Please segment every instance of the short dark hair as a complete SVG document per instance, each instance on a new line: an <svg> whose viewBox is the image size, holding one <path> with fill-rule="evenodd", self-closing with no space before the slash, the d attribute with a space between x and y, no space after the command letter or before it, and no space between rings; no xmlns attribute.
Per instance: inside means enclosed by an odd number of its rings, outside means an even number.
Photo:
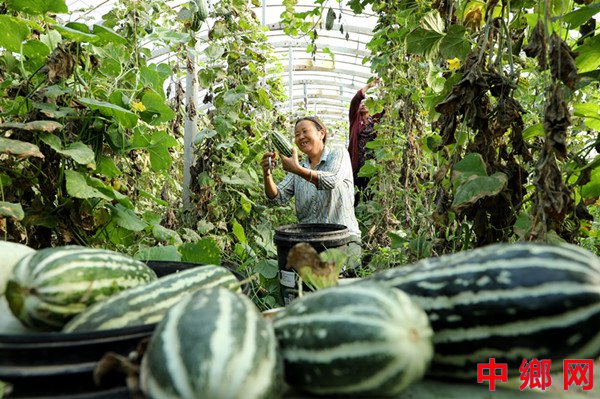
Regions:
<svg viewBox="0 0 600 399"><path fill-rule="evenodd" d="M322 131L324 132L324 136L323 141L325 144L327 137L327 129L325 125L318 117L314 116L305 116L296 120L296 121L294 125L295 128L299 122L306 120L310 121L316 126L317 130Z"/></svg>

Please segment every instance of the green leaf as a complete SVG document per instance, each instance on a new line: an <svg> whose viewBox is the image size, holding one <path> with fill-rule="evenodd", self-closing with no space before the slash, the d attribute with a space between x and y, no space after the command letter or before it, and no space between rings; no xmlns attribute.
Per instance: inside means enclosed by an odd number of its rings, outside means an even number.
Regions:
<svg viewBox="0 0 600 399"><path fill-rule="evenodd" d="M447 59L457 58L464 60L471 50L471 45L465 36L465 27L458 25L451 25L447 34L443 38L440 45L441 56Z"/></svg>
<svg viewBox="0 0 600 399"><path fill-rule="evenodd" d="M581 189L581 194L583 198L588 199L600 197L600 167L597 167L592 171L590 181L585 185Z"/></svg>
<svg viewBox="0 0 600 399"><path fill-rule="evenodd" d="M66 27L79 31L83 33L89 34L90 32L89 26L87 24L79 22L69 22L65 24L65 28Z"/></svg>
<svg viewBox="0 0 600 399"><path fill-rule="evenodd" d="M535 137L545 136L543 135L545 134L542 122L541 123L535 124L528 127L523 131L522 136L524 140L529 140Z"/></svg>
<svg viewBox="0 0 600 399"><path fill-rule="evenodd" d="M438 51L442 39L445 36L437 32L423 29L419 27L409 33L406 37L406 46L407 52L414 54L421 54L427 57L434 54Z"/></svg>
<svg viewBox="0 0 600 399"><path fill-rule="evenodd" d="M263 107L269 110L273 109L273 106L270 99L268 94L264 89L260 88L257 90L258 102L262 107Z"/></svg>
<svg viewBox="0 0 600 399"><path fill-rule="evenodd" d="M87 43L95 43L99 41L99 37L94 34L82 32L79 30L65 26L55 25L54 28L57 31L66 39L78 42Z"/></svg>
<svg viewBox="0 0 600 399"><path fill-rule="evenodd" d="M533 225L533 220L530 214L526 212L521 212L517 218L513 226L513 230L519 238L524 239L530 232Z"/></svg>
<svg viewBox="0 0 600 399"><path fill-rule="evenodd" d="M32 15L37 15L49 13L61 13L65 14L69 12L67 5L65 4L65 0L6 0L7 9Z"/></svg>
<svg viewBox="0 0 600 399"><path fill-rule="evenodd" d="M140 249L133 257L139 260L155 260L174 261L181 262L181 255L178 251L176 246L171 245L167 246L160 246L145 248Z"/></svg>
<svg viewBox="0 0 600 399"><path fill-rule="evenodd" d="M13 182L12 178L6 174L0 173L0 188L5 188L11 186Z"/></svg>
<svg viewBox="0 0 600 399"><path fill-rule="evenodd" d="M498 194L506 187L508 180L507 175L501 172L497 172L490 176L472 176L455 190L453 202L451 208L457 212L459 212L473 204L480 199L489 196L493 196Z"/></svg>
<svg viewBox="0 0 600 399"><path fill-rule="evenodd" d="M52 134L42 134L40 137L43 142L47 144L58 153L72 159L77 163L88 167L95 170L95 155L92 149L83 143L79 142L70 143L66 148L63 148L60 138Z"/></svg>
<svg viewBox="0 0 600 399"><path fill-rule="evenodd" d="M421 27L426 30L436 32L441 35L445 35L445 25L444 21L438 11L432 11L425 14L422 18L421 23Z"/></svg>
<svg viewBox="0 0 600 399"><path fill-rule="evenodd" d="M570 12L555 19L562 19L562 21L568 24L568 29L574 29L578 27L586 22L592 17L600 11L600 3L597 3L584 6L576 10Z"/></svg>
<svg viewBox="0 0 600 399"><path fill-rule="evenodd" d="M5 47L8 51L17 52L21 52L21 44L29 35L30 31L27 25L22 20L8 15L0 15L0 26L2 27L0 30L0 47Z"/></svg>
<svg viewBox="0 0 600 399"><path fill-rule="evenodd" d="M376 114L382 112L384 109L385 102L383 100L379 100L379 101L372 98L367 98L364 102L365 105L370 112L372 114Z"/></svg>
<svg viewBox="0 0 600 399"><path fill-rule="evenodd" d="M277 261L272 259L262 259L254 266L254 272L258 273L265 278L270 279L277 277L279 270Z"/></svg>
<svg viewBox="0 0 600 399"><path fill-rule="evenodd" d="M117 225L128 230L136 232L144 230L148 225L147 223L137 216L133 210L127 208L120 204L113 205L108 205L113 212L113 219Z"/></svg>
<svg viewBox="0 0 600 399"><path fill-rule="evenodd" d="M150 124L155 125L172 120L175 116L175 114L171 108L167 105L164 98L152 90L148 90L142 95L141 101L147 109L141 113L141 118L146 122Z"/></svg>
<svg viewBox="0 0 600 399"><path fill-rule="evenodd" d="M402 231L389 231L388 233L387 231L387 236L391 239L390 248L395 249L400 249L404 248L407 242L409 242L405 236L405 233Z"/></svg>
<svg viewBox="0 0 600 399"><path fill-rule="evenodd" d="M336 269L340 272L342 268L346 263L349 257L348 253L337 248L329 248L319 254L322 261L328 263L333 263L336 265Z"/></svg>
<svg viewBox="0 0 600 399"><path fill-rule="evenodd" d="M0 216L5 217L9 217L13 218L17 220L21 220L25 217L24 212L20 203L13 203L2 201L0 201Z"/></svg>
<svg viewBox="0 0 600 399"><path fill-rule="evenodd" d="M595 70L600 67L600 35L598 35L586 40L584 44L576 48L576 50L579 54L575 60L576 65L578 68L578 73L582 73L589 72Z"/></svg>
<svg viewBox="0 0 600 399"><path fill-rule="evenodd" d="M167 202L151 194L144 190L138 188L138 190L140 197L143 197L148 198L152 200L158 204L162 206L167 206L171 205Z"/></svg>
<svg viewBox="0 0 600 399"><path fill-rule="evenodd" d="M31 143L15 140L0 137L0 153L11 154L16 156L19 158L35 157L44 158L44 155L40 152L39 147Z"/></svg>
<svg viewBox="0 0 600 399"><path fill-rule="evenodd" d="M248 243L243 226L236 221L238 220L233 220L232 225L233 232L234 236L238 239L239 242L246 244Z"/></svg>
<svg viewBox="0 0 600 399"><path fill-rule="evenodd" d="M66 170L65 172L67 193L74 198L86 199L93 198L101 198L107 200L111 200L112 198L95 188L93 180L98 180L73 170Z"/></svg>
<svg viewBox="0 0 600 399"><path fill-rule="evenodd" d="M233 104L237 102L244 101L246 98L246 93L241 93L237 92L234 90L228 90L223 96L224 103L229 105Z"/></svg>
<svg viewBox="0 0 600 399"><path fill-rule="evenodd" d="M108 102L103 101L90 98L80 98L78 101L87 106L91 109L100 111L103 115L111 117L124 128L131 128L135 127L138 121L138 118L136 114L128 110Z"/></svg>
<svg viewBox="0 0 600 399"><path fill-rule="evenodd" d="M183 242L181 238L177 232L171 229L169 229L159 224L152 225L152 233L154 238L159 241L166 241L172 244L179 245Z"/></svg>
<svg viewBox="0 0 600 399"><path fill-rule="evenodd" d="M213 59L217 59L219 58L224 54L225 50L222 46L218 44L213 42L214 43L209 44L205 51L204 51L208 58Z"/></svg>
<svg viewBox="0 0 600 399"><path fill-rule="evenodd" d="M222 175L220 180L225 184L230 184L235 186L239 186L254 187L256 183L255 179L245 170L241 169L242 170L238 170L237 174L232 176L228 176Z"/></svg>
<svg viewBox="0 0 600 399"><path fill-rule="evenodd" d="M51 30L46 33L47 34L42 34L39 36L39 40L51 49L54 49L62 40L60 33L55 30Z"/></svg>
<svg viewBox="0 0 600 399"><path fill-rule="evenodd" d="M109 178L113 178L119 176L122 172L118 168L114 162L112 158L104 155L101 155L95 172Z"/></svg>
<svg viewBox="0 0 600 399"><path fill-rule="evenodd" d="M212 264L219 265L221 262L221 251L217 243L214 239L207 237L195 243L187 243L183 244L179 247L179 251L182 255L182 261L193 262L205 264Z"/></svg>
<svg viewBox="0 0 600 399"><path fill-rule="evenodd" d="M454 165L451 178L454 191L454 199L452 205L452 209L459 212L473 204L480 199L488 196L492 196L496 195L504 189L508 181L506 174L498 171L491 176L487 176L486 166L480 154L476 153L471 153L466 155L463 159Z"/></svg>
<svg viewBox="0 0 600 399"><path fill-rule="evenodd" d="M127 39L117 33L113 30L100 24L93 24L93 33L99 37L101 42L108 43L112 43L120 45L124 45L128 43Z"/></svg>
<svg viewBox="0 0 600 399"><path fill-rule="evenodd" d="M574 111L574 115L584 118L584 122L589 128L600 131L600 105L596 104L589 102L591 103L577 104L573 104Z"/></svg>
<svg viewBox="0 0 600 399"><path fill-rule="evenodd" d="M473 176L487 176L486 166L480 154L476 153L469 153L460 161L454 165L452 172L452 181L455 189L464 183Z"/></svg>
<svg viewBox="0 0 600 399"><path fill-rule="evenodd" d="M149 152L151 167L153 171L157 171L168 170L173 161L170 153L169 152L169 148L177 145L177 141L172 137L163 131L154 132L150 136L139 131L136 131L132 145L137 148L145 148Z"/></svg>
<svg viewBox="0 0 600 399"><path fill-rule="evenodd" d="M50 54L50 50L47 45L38 40L29 40L23 44L23 55L30 59L46 58Z"/></svg>
<svg viewBox="0 0 600 399"><path fill-rule="evenodd" d="M142 67L140 70L140 80L143 85L152 89L164 99L164 91L163 86L165 78L155 69L148 67Z"/></svg>
<svg viewBox="0 0 600 399"><path fill-rule="evenodd" d="M358 177L371 177L376 175L379 169L377 166L376 166L371 162L366 162L360 169L358 173Z"/></svg>

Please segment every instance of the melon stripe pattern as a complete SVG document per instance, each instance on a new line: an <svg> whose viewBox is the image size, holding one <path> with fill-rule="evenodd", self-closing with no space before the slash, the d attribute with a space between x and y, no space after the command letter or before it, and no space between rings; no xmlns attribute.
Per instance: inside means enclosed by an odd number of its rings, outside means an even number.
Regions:
<svg viewBox="0 0 600 399"><path fill-rule="evenodd" d="M346 395L350 397L367 396L376 397L397 395L412 383L422 378L433 355L433 346L431 340L432 331L425 313L402 291L371 282L367 283L326 288L297 299L276 316L273 321L276 335L284 357L286 381L295 388L318 395Z"/></svg>
<svg viewBox="0 0 600 399"><path fill-rule="evenodd" d="M277 150L283 155L290 158L293 154L292 150L293 148L291 144L281 133L277 132L273 132L271 138L272 136L272 141Z"/></svg>
<svg viewBox="0 0 600 399"><path fill-rule="evenodd" d="M170 309L153 334L143 361L141 374L142 386L149 398L157 399L174 398L191 399L200 398L223 399L249 399L262 398L267 399L280 397L282 388L282 363L277 351L277 344L272 327L264 318L249 298L220 287L196 290L187 295L176 305Z"/></svg>
<svg viewBox="0 0 600 399"><path fill-rule="evenodd" d="M397 267L371 275L366 281L377 281L403 290L428 313L434 332L435 355L431 369L431 375L451 379L476 379L477 364L488 361L490 357L496 358L496 362L508 364L509 375L518 375L519 367L523 359L551 359L559 368L565 358L595 358L600 355L600 259L590 252L577 246L568 244L555 245L528 243L498 244L437 258L426 259L411 265Z"/></svg>
<svg viewBox="0 0 600 399"><path fill-rule="evenodd" d="M125 255L113 251L75 246L58 247L41 249L21 259L15 267L7 285L6 296L12 312L28 327L44 330L60 330L68 320L80 313L93 303L104 299L120 291L156 280L156 273L143 263Z"/></svg>
<svg viewBox="0 0 600 399"><path fill-rule="evenodd" d="M163 318L165 313L188 293L198 289L220 286L241 291L239 282L235 275L225 267L214 265L201 265L197 267L167 275L145 285L127 289L89 307L66 324L62 331L66 332L103 330L158 323Z"/></svg>

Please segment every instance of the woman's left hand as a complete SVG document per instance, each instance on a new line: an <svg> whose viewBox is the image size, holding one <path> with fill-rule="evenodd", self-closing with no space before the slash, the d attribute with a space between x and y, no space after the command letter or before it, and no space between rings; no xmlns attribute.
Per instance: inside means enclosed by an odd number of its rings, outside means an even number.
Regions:
<svg viewBox="0 0 600 399"><path fill-rule="evenodd" d="M297 174L300 171L301 167L299 163L297 149L292 147L292 157L286 157L279 153L280 156L282 167L285 171Z"/></svg>

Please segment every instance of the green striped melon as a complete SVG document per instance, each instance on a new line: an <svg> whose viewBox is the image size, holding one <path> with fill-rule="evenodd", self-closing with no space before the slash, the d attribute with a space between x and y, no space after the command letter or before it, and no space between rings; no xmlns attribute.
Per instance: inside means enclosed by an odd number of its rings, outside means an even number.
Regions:
<svg viewBox="0 0 600 399"><path fill-rule="evenodd" d="M366 281L376 281L403 290L428 313L434 332L435 353L430 375L442 378L476 380L477 363L486 363L493 357L497 363L507 363L509 376L517 376L523 359L551 359L559 370L564 359L588 359L600 356L600 260L594 254L575 245L556 245L525 243L498 244L422 261L373 274Z"/></svg>
<svg viewBox="0 0 600 399"><path fill-rule="evenodd" d="M178 302L189 292L199 289L220 286L234 290L241 291L240 284L235 275L225 267L213 265L201 265L184 271L167 275L145 285L129 288L91 306L68 322L63 329L64 332L87 331L103 330L158 323L167 311Z"/></svg>
<svg viewBox="0 0 600 399"><path fill-rule="evenodd" d="M41 330L60 330L68 320L80 313L92 304L125 289L148 283L157 279L155 272L143 263L132 258L114 251L76 246L65 246L41 249L22 258L15 267L7 284L6 295L11 311L28 327Z"/></svg>
<svg viewBox="0 0 600 399"><path fill-rule="evenodd" d="M220 287L197 290L186 296L176 305L170 309L154 331L142 363L141 378L142 387L149 398L157 399L170 398L193 399L200 398L221 399L250 399L261 398L268 399L280 397L282 386L282 363L277 351L276 342L272 327L264 318L249 298Z"/></svg>
<svg viewBox="0 0 600 399"><path fill-rule="evenodd" d="M433 348L431 340L432 331L425 313L402 291L389 288L377 283L365 283L361 285L345 285L323 289L296 300L275 316L273 323L276 335L284 357L286 381L295 388L315 394L332 396L342 395L350 397L367 396L374 397L395 396L424 375L433 354Z"/></svg>
<svg viewBox="0 0 600 399"><path fill-rule="evenodd" d="M271 134L272 142L278 151L283 155L290 158L293 154L293 148L290 142L279 132L276 131Z"/></svg>
<svg viewBox="0 0 600 399"><path fill-rule="evenodd" d="M5 289L10 275L14 267L21 258L35 251L35 250L25 245L17 243L0 240L0 296L4 295Z"/></svg>

